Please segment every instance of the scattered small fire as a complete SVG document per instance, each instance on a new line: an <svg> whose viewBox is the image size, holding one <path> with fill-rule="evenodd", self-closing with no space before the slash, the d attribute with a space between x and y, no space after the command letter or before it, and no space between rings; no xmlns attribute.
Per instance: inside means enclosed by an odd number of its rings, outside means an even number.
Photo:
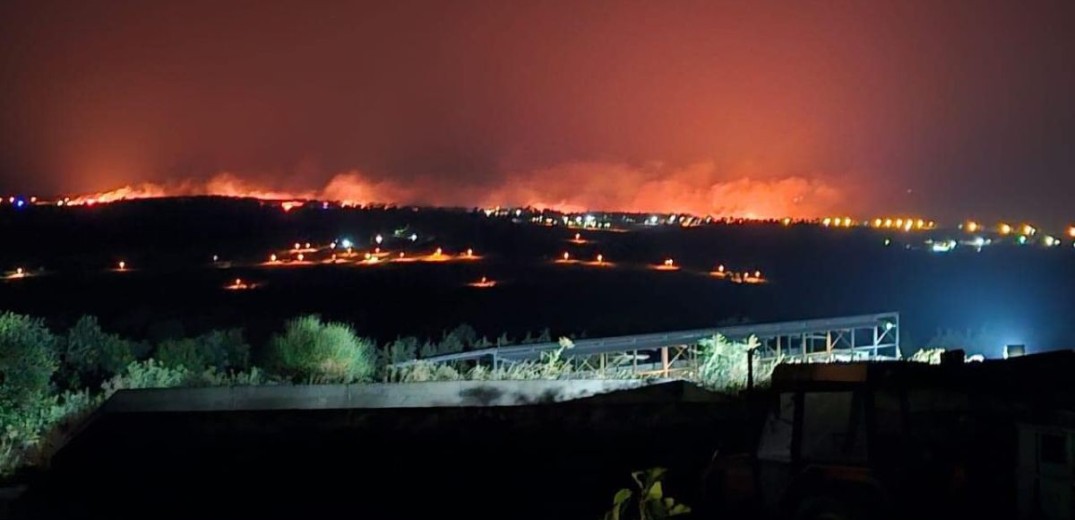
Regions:
<svg viewBox="0 0 1075 520"><path fill-rule="evenodd" d="M486 276L482 276L478 281L468 284L469 286L477 288L488 288L495 287L497 283L496 281L488 279Z"/></svg>
<svg viewBox="0 0 1075 520"><path fill-rule="evenodd" d="M588 240L584 239L581 235L581 233L575 233L572 239L568 240L570 243L577 244L584 244L588 243Z"/></svg>
<svg viewBox="0 0 1075 520"><path fill-rule="evenodd" d="M256 288L259 285L257 284L246 281L241 278L235 278L232 282L224 287L227 290L247 290Z"/></svg>
<svg viewBox="0 0 1075 520"><path fill-rule="evenodd" d="M676 265L673 259L667 258L659 265L653 266L654 269L664 271L675 271L679 270L679 266Z"/></svg>

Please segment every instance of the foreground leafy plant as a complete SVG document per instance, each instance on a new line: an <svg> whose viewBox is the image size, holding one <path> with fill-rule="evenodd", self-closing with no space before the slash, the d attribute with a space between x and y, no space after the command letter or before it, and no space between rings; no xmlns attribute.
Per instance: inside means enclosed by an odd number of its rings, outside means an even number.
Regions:
<svg viewBox="0 0 1075 520"><path fill-rule="evenodd" d="M691 513L690 507L664 495L662 480L667 472L666 468L652 468L647 470L632 472L632 477L639 490L635 491L625 488L618 491L614 497L612 509L603 516L604 520L653 520L669 518Z"/></svg>

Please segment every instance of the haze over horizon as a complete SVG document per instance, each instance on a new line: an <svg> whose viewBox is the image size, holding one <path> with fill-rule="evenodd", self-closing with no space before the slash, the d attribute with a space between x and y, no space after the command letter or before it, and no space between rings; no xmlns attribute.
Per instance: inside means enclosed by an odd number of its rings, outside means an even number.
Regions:
<svg viewBox="0 0 1075 520"><path fill-rule="evenodd" d="M1075 133L1075 4L1068 2L749 2L524 1L394 2L347 5L197 1L173 3L10 1L0 5L0 193L82 194L130 187L167 193L266 192L369 201L455 205L518 205L770 217L791 216L917 214L944 219L1034 219L1057 224L1075 221L1066 199L1075 191L1073 137Z"/></svg>

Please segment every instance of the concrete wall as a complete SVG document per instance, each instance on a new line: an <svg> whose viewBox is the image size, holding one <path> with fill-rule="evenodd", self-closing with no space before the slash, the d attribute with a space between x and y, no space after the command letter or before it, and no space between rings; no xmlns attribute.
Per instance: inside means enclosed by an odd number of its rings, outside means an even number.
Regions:
<svg viewBox="0 0 1075 520"><path fill-rule="evenodd" d="M639 380L566 380L562 381L461 381L394 384L320 385L287 385L267 386L125 390L118 392L103 405L104 412L279 410L302 409L393 408L480 406L509 406L536 403L565 401L621 390L641 387L653 383Z"/></svg>

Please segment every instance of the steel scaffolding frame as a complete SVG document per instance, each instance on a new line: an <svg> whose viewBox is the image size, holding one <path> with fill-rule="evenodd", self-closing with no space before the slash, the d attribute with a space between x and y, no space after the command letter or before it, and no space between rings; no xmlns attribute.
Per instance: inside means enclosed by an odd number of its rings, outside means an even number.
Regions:
<svg viewBox="0 0 1075 520"><path fill-rule="evenodd" d="M575 340L573 348L563 351L563 357L573 363L577 370L599 372L630 369L635 374L669 377L688 375L695 371L699 341L719 335L732 340L744 340L752 336L760 342L754 355L757 363L786 362L805 362L900 359L901 355L899 343L899 314L894 312L876 314L787 322L742 325L660 333ZM424 360L433 363L460 361L490 361L496 367L518 362L540 360L542 355L561 348L559 342L504 346L432 357ZM401 367L413 362L396 364Z"/></svg>

